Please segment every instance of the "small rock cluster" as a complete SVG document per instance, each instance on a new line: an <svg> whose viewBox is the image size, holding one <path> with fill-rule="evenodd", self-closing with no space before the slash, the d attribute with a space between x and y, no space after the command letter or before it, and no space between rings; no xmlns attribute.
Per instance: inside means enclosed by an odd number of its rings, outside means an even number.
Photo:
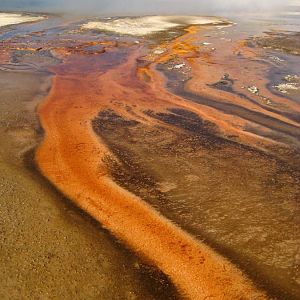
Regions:
<svg viewBox="0 0 300 300"><path fill-rule="evenodd" d="M300 80L299 76L295 75L288 75L284 77L284 82L281 83L273 87L276 89L280 92L284 94L289 94L290 92L297 91L300 89Z"/></svg>

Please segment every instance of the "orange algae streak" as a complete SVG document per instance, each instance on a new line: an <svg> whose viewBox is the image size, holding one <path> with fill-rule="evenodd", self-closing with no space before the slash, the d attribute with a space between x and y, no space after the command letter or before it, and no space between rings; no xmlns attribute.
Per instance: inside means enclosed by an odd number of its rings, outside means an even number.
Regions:
<svg viewBox="0 0 300 300"><path fill-rule="evenodd" d="M103 76L95 71L91 74L85 75L65 71L58 73L53 81L52 90L47 98L39 107L38 111L42 125L45 131L45 137L36 154L36 161L43 174L63 193L91 215L138 254L148 261L154 264L172 279L185 298L192 299L207 299L211 298L220 299L267 299L264 293L257 290L252 283L234 266L203 243L197 241L158 213L154 209L139 198L120 187L110 179L105 166L102 162L109 151L92 129L91 121L102 110L110 107L112 98L122 98L125 94L127 99L137 104L148 95L140 89L132 89L132 85L137 84L133 81L128 86L120 81L120 76L131 78L135 63L136 56L132 56L126 63L110 69ZM152 96L148 99L150 104L156 91L152 89Z"/></svg>

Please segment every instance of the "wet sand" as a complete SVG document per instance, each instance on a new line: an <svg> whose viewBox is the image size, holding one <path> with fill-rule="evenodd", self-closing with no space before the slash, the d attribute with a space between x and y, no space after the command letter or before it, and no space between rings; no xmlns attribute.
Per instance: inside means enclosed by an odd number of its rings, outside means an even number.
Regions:
<svg viewBox="0 0 300 300"><path fill-rule="evenodd" d="M297 201L299 193L299 122L299 105L292 100L275 94L268 87L267 66L263 52L248 47L245 41L230 31L224 40L217 34L225 29L206 28L202 30L191 25L183 35L167 43L140 41L125 38L118 42L106 41L91 43L78 41L76 45L53 44L51 53L60 59L61 63L47 68L54 76L50 93L39 107L38 112L44 132L44 138L37 150L35 158L40 171L66 196L91 215L148 263L157 267L171 279L183 297L194 299L213 297L220 299L265 299L273 296L284 299L296 297L299 290L297 282L297 249L298 245ZM241 74L238 67L241 58L247 71ZM259 92L252 93L250 87L255 83ZM51 43L47 42L43 47L48 48ZM208 37L215 34L215 40ZM279 203L284 203L284 211Z"/></svg>

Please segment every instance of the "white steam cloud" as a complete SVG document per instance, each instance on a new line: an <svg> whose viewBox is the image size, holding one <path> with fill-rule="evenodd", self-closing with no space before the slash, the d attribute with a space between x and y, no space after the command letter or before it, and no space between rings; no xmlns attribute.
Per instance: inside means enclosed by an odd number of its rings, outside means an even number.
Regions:
<svg viewBox="0 0 300 300"><path fill-rule="evenodd" d="M0 0L0 9L39 11L48 11L65 12L81 14L106 15L130 15L163 14L215 14L219 13L244 12L257 12L259 13L264 12L268 13L280 10L289 3L299 2L299 0L215 0L63 0Z"/></svg>

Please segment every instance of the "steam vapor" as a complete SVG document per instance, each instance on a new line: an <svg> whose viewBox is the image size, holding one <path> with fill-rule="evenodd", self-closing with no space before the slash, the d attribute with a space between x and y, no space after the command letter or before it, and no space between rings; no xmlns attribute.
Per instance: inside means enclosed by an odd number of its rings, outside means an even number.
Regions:
<svg viewBox="0 0 300 300"><path fill-rule="evenodd" d="M104 15L135 15L158 14L217 14L239 12L264 12L268 13L274 11L278 11L289 2L295 2L295 0L289 0L285 1L279 0L126 0L63 0L1 0L0 5L0 9L23 10L53 12L61 12L81 14Z"/></svg>

